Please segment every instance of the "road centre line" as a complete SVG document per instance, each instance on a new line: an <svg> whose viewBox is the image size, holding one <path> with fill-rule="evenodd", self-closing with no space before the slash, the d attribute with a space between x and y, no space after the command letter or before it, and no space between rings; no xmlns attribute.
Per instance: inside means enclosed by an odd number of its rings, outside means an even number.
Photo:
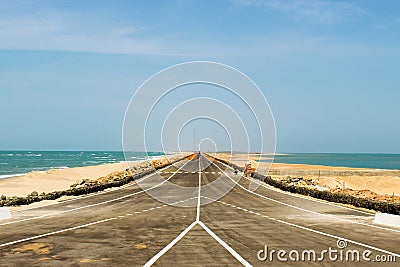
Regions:
<svg viewBox="0 0 400 267"><path fill-rule="evenodd" d="M198 175L198 199L197 203L196 218L196 222L199 222L200 220L200 214L201 198L201 174L200 169L201 171L200 157L202 156L199 156L199 162L198 166L199 170Z"/></svg>
<svg viewBox="0 0 400 267"><path fill-rule="evenodd" d="M201 193L201 172L199 171L199 180L198 199L196 215L196 220L183 231L174 239L166 246L148 261L144 266L147 267L152 265L162 256L166 253L177 243L197 224L198 224L211 236L229 252L233 256L245 266L252 266L245 260L234 250L221 239L213 232L202 222L200 220ZM199 158L199 169L201 171L200 160L201 155Z"/></svg>

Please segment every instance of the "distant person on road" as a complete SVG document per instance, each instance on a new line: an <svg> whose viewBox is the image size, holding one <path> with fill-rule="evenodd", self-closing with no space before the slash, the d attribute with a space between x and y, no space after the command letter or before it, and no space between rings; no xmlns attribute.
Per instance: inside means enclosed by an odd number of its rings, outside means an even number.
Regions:
<svg viewBox="0 0 400 267"><path fill-rule="evenodd" d="M237 175L238 174L238 170L235 166L234 170L234 174Z"/></svg>

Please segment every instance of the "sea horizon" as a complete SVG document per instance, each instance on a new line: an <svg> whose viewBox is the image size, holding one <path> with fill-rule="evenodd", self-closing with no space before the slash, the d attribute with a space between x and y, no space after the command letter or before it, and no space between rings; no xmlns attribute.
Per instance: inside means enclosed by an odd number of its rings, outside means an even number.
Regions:
<svg viewBox="0 0 400 267"><path fill-rule="evenodd" d="M123 151L91 150L73 150L69 151L65 150L0 150L0 179L3 179L25 174L34 171L46 171L52 169L82 167L122 162L126 161ZM341 167L400 170L400 154L390 153L330 153L326 152L322 153L304 153L276 152L273 158L273 163L300 164ZM163 152L153 151L149 152L130 152L129 161L143 160L167 154ZM261 154L260 162L271 162L271 154Z"/></svg>

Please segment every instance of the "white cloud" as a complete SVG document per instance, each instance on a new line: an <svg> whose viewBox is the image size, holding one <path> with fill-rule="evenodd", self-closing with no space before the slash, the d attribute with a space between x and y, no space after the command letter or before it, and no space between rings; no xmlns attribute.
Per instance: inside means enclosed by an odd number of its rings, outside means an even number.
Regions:
<svg viewBox="0 0 400 267"><path fill-rule="evenodd" d="M145 28L133 25L99 25L98 28L88 27L86 28L79 25L92 18L74 18L63 13L46 10L41 10L31 14L15 13L8 14L0 11L0 49L37 50L71 51L88 52L111 53L148 54L167 54L170 52L156 40L141 38L141 32Z"/></svg>

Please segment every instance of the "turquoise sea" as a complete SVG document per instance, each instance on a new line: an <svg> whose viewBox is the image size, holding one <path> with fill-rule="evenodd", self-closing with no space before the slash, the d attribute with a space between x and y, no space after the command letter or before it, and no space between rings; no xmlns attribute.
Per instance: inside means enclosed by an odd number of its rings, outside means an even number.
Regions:
<svg viewBox="0 0 400 267"><path fill-rule="evenodd" d="M23 174L32 171L43 171L54 168L66 168L95 165L119 162L125 160L123 152L101 151L0 151L0 179L14 176L18 174ZM393 169L400 169L400 154L354 154L332 153L292 153L290 154L281 154L275 156L274 162L279 163L304 164L350 167L361 168ZM158 156L165 154L161 152L131 152L127 160L133 161L137 160L141 160ZM261 161L269 162L268 156L264 156Z"/></svg>
<svg viewBox="0 0 400 267"><path fill-rule="evenodd" d="M329 166L360 168L389 169L400 169L400 154L361 154L339 153L295 153L289 154L276 155L273 162L279 163L302 164L320 165ZM271 160L265 159L260 161L266 162Z"/></svg>
<svg viewBox="0 0 400 267"><path fill-rule="evenodd" d="M99 151L0 151L0 179L14 176L18 174L23 174L32 171L43 171L54 168L65 168L85 166L96 165L107 163L114 163L122 161L125 161L123 152ZM127 160L132 161L141 160L165 154L161 152L131 152Z"/></svg>

